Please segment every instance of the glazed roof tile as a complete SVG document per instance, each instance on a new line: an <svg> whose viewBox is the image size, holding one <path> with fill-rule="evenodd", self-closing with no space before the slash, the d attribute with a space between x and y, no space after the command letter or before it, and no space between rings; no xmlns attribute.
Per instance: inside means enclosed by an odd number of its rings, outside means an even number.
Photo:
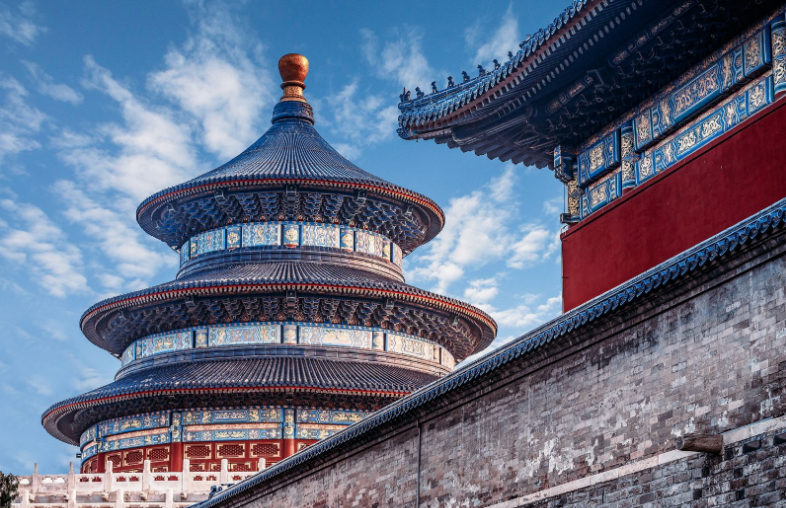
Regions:
<svg viewBox="0 0 786 508"><path fill-rule="evenodd" d="M248 294L278 293L291 289L299 291L326 294L382 297L417 303L421 307L438 309L466 318L479 328L481 339L469 352L455 344L444 344L459 359L490 344L496 333L496 322L483 311L463 302L426 291L406 284L395 282L376 274L338 265L284 261L276 263L246 264L232 265L107 299L92 306L83 315L80 321L83 332L92 341L101 347L117 353L122 351L125 345L109 345L99 335L94 325L107 313L119 308L139 308L175 299L185 298L189 292L198 293L201 297L238 292Z"/></svg>
<svg viewBox="0 0 786 508"><path fill-rule="evenodd" d="M57 421L65 416L95 405L115 403L119 399L147 397L157 397L164 393L171 395L181 392L193 393L202 390L227 390L268 391L290 389L343 393L352 393L369 396L401 396L437 379L434 375L387 364L283 356L276 357L224 360L171 364L134 372L96 390L59 402L45 411L42 420L50 432L56 432ZM76 441L80 432L75 431L69 436L60 428L60 439Z"/></svg>
<svg viewBox="0 0 786 508"><path fill-rule="evenodd" d="M159 238L153 215L169 203L175 203L181 199L188 199L194 195L221 188L266 186L296 183L302 190L312 186L317 188L336 187L350 191L360 189L382 194L392 200L420 208L424 216L429 217L429 227L423 242L430 240L440 231L444 222L444 215L439 206L427 197L391 183L361 169L337 152L314 128L311 108L308 104L296 102L280 102L275 107L272 126L262 137L234 159L211 171L186 182L163 190L144 200L137 210L137 220L144 230L153 236ZM210 193L205 199L214 199Z"/></svg>

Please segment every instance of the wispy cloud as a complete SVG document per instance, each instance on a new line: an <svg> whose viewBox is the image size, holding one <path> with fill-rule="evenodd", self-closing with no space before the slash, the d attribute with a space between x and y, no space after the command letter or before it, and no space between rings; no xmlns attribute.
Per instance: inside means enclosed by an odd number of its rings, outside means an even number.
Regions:
<svg viewBox="0 0 786 508"><path fill-rule="evenodd" d="M259 135L263 121L268 119L260 112L270 106L278 89L268 70L261 65L263 45L241 29L242 19L224 4L191 3L191 13L196 29L181 48L172 48L166 56L164 69L148 76L151 88L173 101L194 121L202 144L208 150L224 158L236 155L250 144Z"/></svg>
<svg viewBox="0 0 786 508"><path fill-rule="evenodd" d="M113 264L109 273L96 273L106 291L112 292L142 288L148 285L149 280L164 266L175 267L177 256L169 251L168 257L163 249L156 250L147 244L152 243L143 238L143 233L134 225L132 214L126 216L107 206L103 206L80 189L73 181L58 181L52 186L56 195L67 196L64 216L83 228L86 238L102 252Z"/></svg>
<svg viewBox="0 0 786 508"><path fill-rule="evenodd" d="M142 199L163 188L184 181L199 168L190 128L176 120L173 113L165 108L156 107L148 104L114 78L109 70L101 66L91 57L85 57L86 77L83 84L87 89L99 91L114 100L119 109L123 122L100 125L93 133L75 133L65 132L56 142L60 149L60 155L67 163L75 168L83 183L92 190L103 192L112 191L131 201L127 207L132 210Z"/></svg>
<svg viewBox="0 0 786 508"><path fill-rule="evenodd" d="M13 77L0 73L0 93L4 93L0 107L0 164L6 159L21 152L35 149L40 147L40 143L34 138L40 130L47 117L44 113L28 104L26 100L28 93L26 89Z"/></svg>
<svg viewBox="0 0 786 508"><path fill-rule="evenodd" d="M372 95L365 91L359 93L359 84L357 80L341 88L340 92L323 100L321 104L324 112L320 117L332 133L338 136L342 141L336 144L336 149L346 157L353 158L360 155L363 148L388 140L394 136L397 123L398 109L383 97Z"/></svg>
<svg viewBox="0 0 786 508"><path fill-rule="evenodd" d="M509 267L519 269L548 258L555 250L552 240L557 234L543 225L535 222L518 225L514 223L514 212L519 203L512 196L512 190L515 186L516 178L514 165L507 165L502 175L493 179L483 187L463 196L451 200L446 210L446 226L437 238L413 255L411 267L408 271L418 281L434 281L434 291L442 293L448 292L451 285L463 277L468 268L477 268L494 261L505 260Z"/></svg>
<svg viewBox="0 0 786 508"><path fill-rule="evenodd" d="M417 29L409 27L397 30L389 40L381 41L373 31L366 29L361 30L362 44L363 53L368 63L377 75L386 79L393 79L402 87L413 89L417 86L426 91L425 86L435 79L435 74L422 50L422 33Z"/></svg>
<svg viewBox="0 0 786 508"><path fill-rule="evenodd" d="M21 61L26 68L35 82L38 92L57 100L74 104L78 104L82 102L83 98L81 94L67 85L62 83L58 83L38 65L32 62L26 61Z"/></svg>
<svg viewBox="0 0 786 508"><path fill-rule="evenodd" d="M476 48L473 63L487 66L494 58L502 62L506 60L508 51L515 52L521 39L519 33L518 20L510 4L494 32L488 37L484 37L485 30L481 22L477 23L465 31L465 39L468 46L472 48Z"/></svg>
<svg viewBox="0 0 786 508"><path fill-rule="evenodd" d="M46 28L33 22L36 15L35 8L31 2L21 2L13 9L5 5L0 5L0 35L10 38L14 42L27 46L31 46L39 35L47 30Z"/></svg>
<svg viewBox="0 0 786 508"><path fill-rule="evenodd" d="M33 280L54 296L63 297L69 294L88 291L87 280L82 271L82 254L79 248L69 243L66 234L50 220L43 210L30 204L15 202L9 199L2 199L0 203L0 209L7 218L0 226L0 255L11 262L25 265L25 269L30 271ZM12 228L9 224L17 225Z"/></svg>

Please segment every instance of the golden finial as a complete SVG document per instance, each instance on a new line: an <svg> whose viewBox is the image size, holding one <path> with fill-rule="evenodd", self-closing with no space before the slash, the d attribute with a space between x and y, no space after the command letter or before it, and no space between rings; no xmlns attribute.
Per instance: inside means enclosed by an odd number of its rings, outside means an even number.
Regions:
<svg viewBox="0 0 786 508"><path fill-rule="evenodd" d="M306 102L302 92L305 87L304 81L308 73L309 64L307 58L301 54L291 53L281 57L278 64L280 74L283 81L281 88L285 91L281 101L293 101Z"/></svg>

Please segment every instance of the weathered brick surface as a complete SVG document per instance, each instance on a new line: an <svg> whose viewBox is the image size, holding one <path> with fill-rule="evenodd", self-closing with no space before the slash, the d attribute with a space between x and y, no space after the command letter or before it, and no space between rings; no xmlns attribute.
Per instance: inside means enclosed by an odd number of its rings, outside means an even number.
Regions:
<svg viewBox="0 0 786 508"><path fill-rule="evenodd" d="M778 255L762 262L753 262L730 278L702 282L676 304L663 303L640 316L629 315L607 330L597 327L583 336L572 337L524 367L514 364L491 384L465 389L454 403L420 416L416 424L397 434L348 449L313 472L259 486L253 495L238 497L229 504L301 507L414 506L419 465L420 507L485 506L510 500L674 449L674 438L688 432L722 432L785 413L786 401L782 396L786 373L786 257ZM723 457L701 455L539 502L533 506L778 506L786 490L786 445L775 445L772 434L761 438L761 447L743 453L742 444L730 446Z"/></svg>

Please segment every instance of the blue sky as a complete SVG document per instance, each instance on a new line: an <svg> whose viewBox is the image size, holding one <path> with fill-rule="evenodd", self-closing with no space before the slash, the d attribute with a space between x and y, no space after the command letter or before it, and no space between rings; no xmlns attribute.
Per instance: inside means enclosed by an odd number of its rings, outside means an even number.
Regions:
<svg viewBox="0 0 786 508"><path fill-rule="evenodd" d="M82 337L77 321L84 310L99 299L170 280L177 271L177 254L143 233L134 220L135 207L145 196L209 170L239 153L267 130L273 105L280 95L276 61L284 53L301 52L311 60L306 95L315 110L318 130L329 142L364 169L433 198L446 212L447 224L440 236L405 259L405 272L411 284L469 301L489 311L500 325L497 346L557 315L561 307L558 215L563 206L562 187L549 171L509 165L427 142L402 141L395 135L398 97L402 87L429 89L433 79L443 88L447 75L474 74L478 62L489 68L492 57L502 60L526 35L546 25L566 5L537 1L366 2L273 2L221 3L132 1L0 2L0 342L0 470L28 475L37 461L42 472L63 473L77 450L50 437L40 426L40 414L53 403L110 382L120 362Z"/></svg>

